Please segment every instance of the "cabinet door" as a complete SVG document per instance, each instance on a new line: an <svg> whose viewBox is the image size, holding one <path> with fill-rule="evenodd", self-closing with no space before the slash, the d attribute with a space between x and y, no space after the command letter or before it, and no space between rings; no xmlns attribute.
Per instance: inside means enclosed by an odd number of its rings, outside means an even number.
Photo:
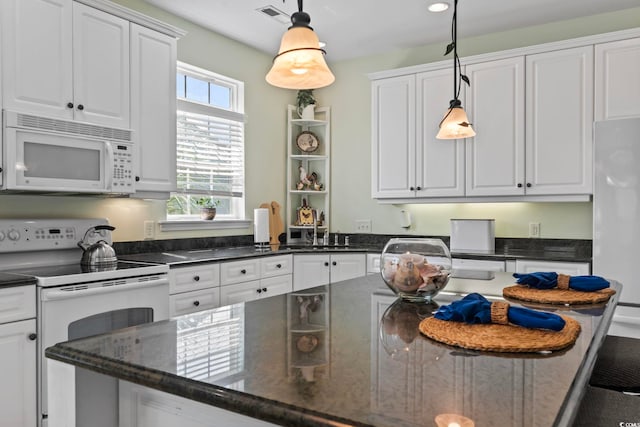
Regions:
<svg viewBox="0 0 640 427"><path fill-rule="evenodd" d="M2 68L3 108L60 118L73 119L73 110L66 105L73 102L72 43L72 0L1 0L0 5L0 13L2 37Z"/></svg>
<svg viewBox="0 0 640 427"><path fill-rule="evenodd" d="M78 3L73 3L73 67L75 119L88 122L121 128L130 128L130 99L129 22L123 19Z"/></svg>
<svg viewBox="0 0 640 427"><path fill-rule="evenodd" d="M528 273L545 271L549 271L558 273L577 276L578 275L590 275L590 267L589 263L575 262L539 261L541 260L516 260L516 273Z"/></svg>
<svg viewBox="0 0 640 427"><path fill-rule="evenodd" d="M415 142L416 138L415 129L415 75L409 75L377 80L372 82L372 198L414 197L415 193L416 151Z"/></svg>
<svg viewBox="0 0 640 427"><path fill-rule="evenodd" d="M207 289L182 293L174 295L170 295L170 317L174 317L186 314L214 308L218 307L220 304L220 287L214 287Z"/></svg>
<svg viewBox="0 0 640 427"><path fill-rule="evenodd" d="M254 280L244 283L238 283L220 288L220 305L223 306L242 302L246 302L256 300L261 296L262 290L260 280Z"/></svg>
<svg viewBox="0 0 640 427"><path fill-rule="evenodd" d="M588 46L526 56L526 195L576 194L592 194L592 168L593 86L593 46Z"/></svg>
<svg viewBox="0 0 640 427"><path fill-rule="evenodd" d="M36 340L29 339L29 335L36 333L36 324L35 319L21 321L0 325L0 377L2 381L0 388L0 413L2 417L0 424L8 426L36 427Z"/></svg>
<svg viewBox="0 0 640 427"><path fill-rule="evenodd" d="M264 278L260 280L260 285L261 291L260 297L263 298L279 295L287 293L292 292L293 288L293 280L291 274L290 274L273 277Z"/></svg>
<svg viewBox="0 0 640 427"><path fill-rule="evenodd" d="M124 381L119 381L118 396L119 400L119 427L200 427L223 426L261 427L277 426L270 423L244 415L225 410L217 407Z"/></svg>
<svg viewBox="0 0 640 427"><path fill-rule="evenodd" d="M640 72L640 38L631 39L595 45L595 120L602 120L624 118L640 116L640 80L638 76Z"/></svg>
<svg viewBox="0 0 640 427"><path fill-rule="evenodd" d="M331 254L331 270L330 277L331 283L335 283L341 281L364 276L366 275L366 254Z"/></svg>
<svg viewBox="0 0 640 427"><path fill-rule="evenodd" d="M326 285L330 283L330 255L302 255L294 255L294 270L293 287L294 291L305 289L317 286Z"/></svg>
<svg viewBox="0 0 640 427"><path fill-rule="evenodd" d="M417 186L416 197L436 197L445 196L449 197L464 196L465 187L464 180L464 140L440 140L436 138L440 123L453 95L452 88L452 73L450 69L419 73L416 81L418 92L416 123L416 156L417 162L416 166Z"/></svg>
<svg viewBox="0 0 640 427"><path fill-rule="evenodd" d="M525 134L524 119L524 57L515 57L506 59L474 64L466 66L466 75L470 78L471 86L466 89L467 97L466 101L467 113L477 135L473 138L468 138L465 143L466 167L466 196L483 196L520 195L524 194L524 138Z"/></svg>
<svg viewBox="0 0 640 427"><path fill-rule="evenodd" d="M131 24L131 123L138 152L138 164L136 168L136 191L163 193L168 197L168 193L175 190L176 184L176 39L135 24Z"/></svg>

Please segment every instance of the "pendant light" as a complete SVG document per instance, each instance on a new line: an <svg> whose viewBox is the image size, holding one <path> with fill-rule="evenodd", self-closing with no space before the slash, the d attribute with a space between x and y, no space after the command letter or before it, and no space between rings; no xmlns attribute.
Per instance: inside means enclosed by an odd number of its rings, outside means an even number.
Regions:
<svg viewBox="0 0 640 427"><path fill-rule="evenodd" d="M460 61L457 52L457 6L458 0L454 0L454 10L452 22L452 41L446 48L445 56L453 51L454 75L453 83L454 97L450 102L449 108L445 114L439 126L439 131L436 137L438 139L458 139L472 137L476 135L468 120L467 116L463 108L459 97L462 81L470 85L468 77L462 74L460 68Z"/></svg>
<svg viewBox="0 0 640 427"><path fill-rule="evenodd" d="M327 86L334 82L335 78L326 63L324 57L325 51L321 49L318 37L310 26L310 16L302 10L304 1L298 0L298 11L291 16L292 25L283 36L278 54L274 59L272 67L266 76L266 81L270 84L278 87L290 89L314 89Z"/></svg>

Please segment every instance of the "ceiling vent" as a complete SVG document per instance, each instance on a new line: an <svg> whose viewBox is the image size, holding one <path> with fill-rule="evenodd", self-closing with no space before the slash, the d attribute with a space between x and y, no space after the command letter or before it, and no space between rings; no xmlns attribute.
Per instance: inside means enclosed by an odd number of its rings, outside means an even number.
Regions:
<svg viewBox="0 0 640 427"><path fill-rule="evenodd" d="M289 24L291 21L289 15L271 5L263 6L255 10L266 15L273 19L282 24Z"/></svg>

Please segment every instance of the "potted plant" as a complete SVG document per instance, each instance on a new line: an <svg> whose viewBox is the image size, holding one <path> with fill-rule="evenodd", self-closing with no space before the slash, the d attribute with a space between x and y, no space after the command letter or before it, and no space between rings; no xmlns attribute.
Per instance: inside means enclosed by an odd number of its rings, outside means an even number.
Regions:
<svg viewBox="0 0 640 427"><path fill-rule="evenodd" d="M299 116L303 119L308 120L313 120L315 116L314 115L314 110L316 102L313 93L313 89L303 89L299 90L298 89L296 102L297 106L297 112Z"/></svg>
<svg viewBox="0 0 640 427"><path fill-rule="evenodd" d="M200 218L204 220L213 220L216 215L216 209L220 202L219 200L214 200L210 197L200 197L196 202L197 205L200 206Z"/></svg>

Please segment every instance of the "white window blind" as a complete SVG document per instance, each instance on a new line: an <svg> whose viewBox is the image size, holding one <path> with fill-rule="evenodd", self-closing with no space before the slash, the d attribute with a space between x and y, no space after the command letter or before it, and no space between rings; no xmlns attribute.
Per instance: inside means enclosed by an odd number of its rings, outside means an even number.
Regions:
<svg viewBox="0 0 640 427"><path fill-rule="evenodd" d="M227 377L242 372L244 368L244 304L234 304L217 309L178 317L177 362L177 373L192 379L207 380Z"/></svg>
<svg viewBox="0 0 640 427"><path fill-rule="evenodd" d="M192 194L199 194L226 197L243 197L244 179L244 114L179 99L177 103L177 184L179 191Z"/></svg>

